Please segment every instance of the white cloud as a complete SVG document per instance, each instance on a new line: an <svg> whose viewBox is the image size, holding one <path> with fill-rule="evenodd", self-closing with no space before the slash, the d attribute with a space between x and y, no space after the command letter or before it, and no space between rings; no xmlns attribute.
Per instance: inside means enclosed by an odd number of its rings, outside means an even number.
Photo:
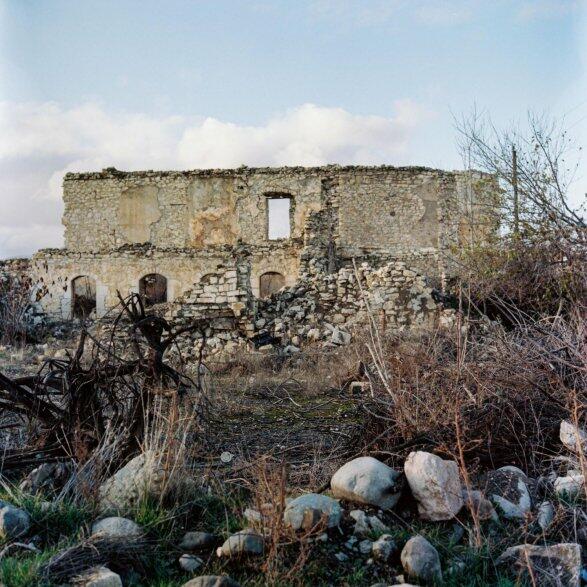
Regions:
<svg viewBox="0 0 587 587"><path fill-rule="evenodd" d="M428 115L420 106L406 99L393 103L393 114L387 117L353 114L341 108L331 108L306 104L274 116L261 126L246 126L211 118L155 117L133 113L110 113L98 104L88 103L68 109L54 103L0 103L0 195L2 214L0 218L0 258L13 255L29 254L41 246L60 245L61 179L66 171L97 170L109 166L125 169L170 169L248 165L290 165L410 163L410 141Z"/></svg>

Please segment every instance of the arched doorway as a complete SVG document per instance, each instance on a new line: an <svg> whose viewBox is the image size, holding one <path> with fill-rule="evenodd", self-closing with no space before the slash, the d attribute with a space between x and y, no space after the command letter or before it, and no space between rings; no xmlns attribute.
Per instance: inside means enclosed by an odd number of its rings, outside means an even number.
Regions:
<svg viewBox="0 0 587 587"><path fill-rule="evenodd" d="M96 310L96 280L89 276L81 275L72 280L72 317L80 319L85 319Z"/></svg>
<svg viewBox="0 0 587 587"><path fill-rule="evenodd" d="M266 272L259 277L259 292L260 298L267 298L285 286L285 277L281 273L275 272Z"/></svg>
<svg viewBox="0 0 587 587"><path fill-rule="evenodd" d="M162 275L154 273L146 275L139 280L139 293L143 299L145 306L151 306L155 304L163 303L167 301L167 279Z"/></svg>

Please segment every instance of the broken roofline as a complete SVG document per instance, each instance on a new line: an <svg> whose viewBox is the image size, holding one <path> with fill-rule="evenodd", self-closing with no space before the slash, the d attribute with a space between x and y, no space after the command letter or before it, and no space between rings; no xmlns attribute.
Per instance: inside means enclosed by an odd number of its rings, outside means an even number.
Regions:
<svg viewBox="0 0 587 587"><path fill-rule="evenodd" d="M450 176L470 173L478 177L491 177L491 174L475 170L445 170L423 166L364 165L347 165L330 164L321 166L273 166L255 167L241 166L237 168L216 168L181 170L143 170L127 171L119 170L114 167L105 168L98 172L69 172L65 174L64 181L73 180L102 179L142 177L199 177L203 176L234 177L253 174L310 173L322 174L330 172L345 172L349 173L364 171L395 171L401 173L432 173Z"/></svg>

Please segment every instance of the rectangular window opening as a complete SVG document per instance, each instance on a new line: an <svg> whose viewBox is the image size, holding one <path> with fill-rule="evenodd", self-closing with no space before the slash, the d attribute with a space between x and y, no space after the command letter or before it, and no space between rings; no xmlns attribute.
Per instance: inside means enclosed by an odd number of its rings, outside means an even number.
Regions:
<svg viewBox="0 0 587 587"><path fill-rule="evenodd" d="M289 238L291 233L290 214L290 209L291 199L287 197L267 198L268 214L268 240L275 240Z"/></svg>

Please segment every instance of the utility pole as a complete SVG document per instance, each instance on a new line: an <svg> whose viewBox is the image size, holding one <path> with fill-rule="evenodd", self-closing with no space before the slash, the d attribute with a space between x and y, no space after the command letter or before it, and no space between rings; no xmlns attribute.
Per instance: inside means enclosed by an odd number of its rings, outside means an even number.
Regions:
<svg viewBox="0 0 587 587"><path fill-rule="evenodd" d="M518 181L517 158L517 153L516 149L514 145L512 145L512 176L513 198L513 206L514 228L514 234L516 237L519 236L519 204Z"/></svg>

